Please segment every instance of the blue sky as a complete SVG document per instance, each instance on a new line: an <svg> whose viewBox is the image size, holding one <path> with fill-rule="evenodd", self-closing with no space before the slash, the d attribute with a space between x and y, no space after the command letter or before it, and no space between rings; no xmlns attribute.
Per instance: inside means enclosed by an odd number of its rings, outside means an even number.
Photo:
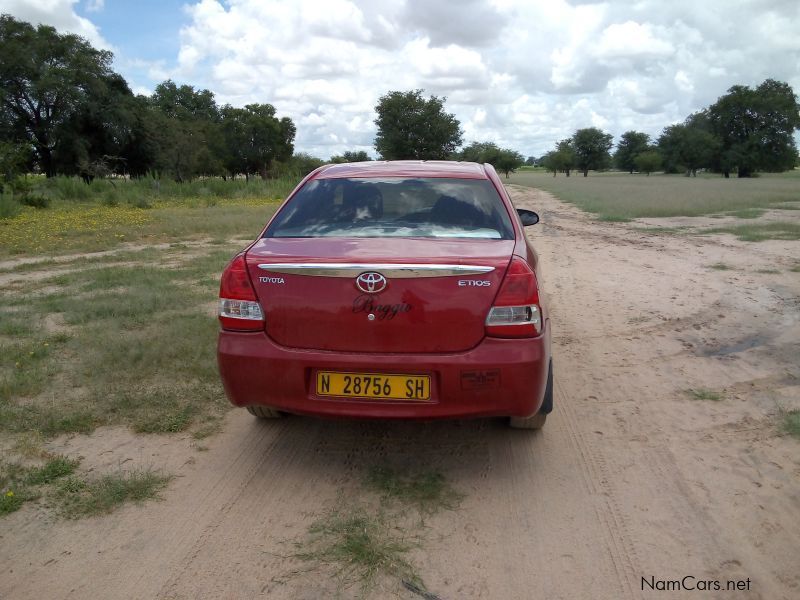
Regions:
<svg viewBox="0 0 800 600"><path fill-rule="evenodd" d="M0 12L82 35L95 45L115 51L115 67L137 93L149 93L165 78L211 90L220 104L270 103L297 125L296 149L324 158L349 150L365 150L373 155L375 104L389 90L421 89L446 99L446 108L460 120L466 141L491 141L537 157L581 127L596 126L618 137L627 130L643 131L656 138L664 128L711 104L733 84L757 85L770 76L800 89L800 4L799 0L549 0L269 0L0 0Z"/></svg>
<svg viewBox="0 0 800 600"><path fill-rule="evenodd" d="M180 28L190 21L184 9L185 1L171 0L104 0L102 8L92 10L92 2L81 2L75 5L75 12L95 24L101 34L113 47L116 69L124 74L132 86L142 91L150 89L158 82L147 72L150 64L163 64L166 70L174 63L180 48Z"/></svg>
<svg viewBox="0 0 800 600"><path fill-rule="evenodd" d="M168 59L176 56L180 47L179 30L189 20L182 7L186 2L174 0L137 0L133 1L113 0L106 0L100 10L89 10L90 2L81 2L75 6L76 13L92 21L98 28L103 36L119 50L118 55L147 60Z"/></svg>

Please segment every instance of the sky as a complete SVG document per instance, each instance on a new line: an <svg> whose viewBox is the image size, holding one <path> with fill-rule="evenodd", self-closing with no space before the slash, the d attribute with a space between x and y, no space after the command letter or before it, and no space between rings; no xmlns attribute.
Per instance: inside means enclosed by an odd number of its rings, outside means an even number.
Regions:
<svg viewBox="0 0 800 600"><path fill-rule="evenodd" d="M446 96L446 109L460 119L465 141L493 142L537 158L579 128L596 126L614 135L616 141L623 132L634 129L657 137L665 127L712 103L732 85L757 85L768 77L784 81L800 92L800 0L610 0L604 2L569 0L209 0L0 0L0 12L34 23L44 23L86 37L92 44L114 52L114 67L137 93L148 94L165 78L213 91L219 104L269 103L298 126L295 149L325 159L347 150L365 150L374 157L375 105L387 91L423 89L427 95Z"/></svg>

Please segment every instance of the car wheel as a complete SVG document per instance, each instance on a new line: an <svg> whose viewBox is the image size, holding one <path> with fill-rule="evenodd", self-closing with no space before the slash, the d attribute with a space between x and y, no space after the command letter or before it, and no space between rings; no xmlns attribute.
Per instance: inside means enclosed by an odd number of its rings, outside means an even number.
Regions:
<svg viewBox="0 0 800 600"><path fill-rule="evenodd" d="M284 415L282 413L272 408L265 406L257 405L259 406L250 406L246 407L248 411L253 415L259 418L264 419L273 419L280 418Z"/></svg>
<svg viewBox="0 0 800 600"><path fill-rule="evenodd" d="M553 405L553 370L551 361L548 371L548 378L546 386L544 398L539 412L528 417L510 417L510 426L513 428L530 429L541 429L545 424L548 413L552 411Z"/></svg>

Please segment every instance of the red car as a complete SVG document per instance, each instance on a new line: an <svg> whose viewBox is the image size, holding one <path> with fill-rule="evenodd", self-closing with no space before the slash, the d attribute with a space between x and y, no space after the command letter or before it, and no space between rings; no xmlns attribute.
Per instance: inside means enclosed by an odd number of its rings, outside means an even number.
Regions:
<svg viewBox="0 0 800 600"><path fill-rule="evenodd" d="M506 416L515 427L540 428L552 408L553 389L548 312L541 302L536 254L524 235L523 226L539 222L533 211L515 210L494 169L490 165L440 161L392 161L326 165L308 175L275 213L258 239L230 262L221 277L218 355L219 368L228 399L259 417L272 418L285 413L348 418L425 419Z"/></svg>

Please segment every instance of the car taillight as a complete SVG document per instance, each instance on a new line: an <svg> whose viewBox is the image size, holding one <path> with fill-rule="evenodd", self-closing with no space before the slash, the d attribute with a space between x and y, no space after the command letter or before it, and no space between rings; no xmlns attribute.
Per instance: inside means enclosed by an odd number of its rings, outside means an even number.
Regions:
<svg viewBox="0 0 800 600"><path fill-rule="evenodd" d="M248 331L262 330L264 326L264 316L248 274L244 255L238 255L231 262L222 274L220 286L219 319L222 327L227 330Z"/></svg>
<svg viewBox="0 0 800 600"><path fill-rule="evenodd" d="M537 336L541 331L542 326L538 292L538 284L534 273L525 261L517 257L513 257L495 300L486 320L486 334L493 337L516 338Z"/></svg>

